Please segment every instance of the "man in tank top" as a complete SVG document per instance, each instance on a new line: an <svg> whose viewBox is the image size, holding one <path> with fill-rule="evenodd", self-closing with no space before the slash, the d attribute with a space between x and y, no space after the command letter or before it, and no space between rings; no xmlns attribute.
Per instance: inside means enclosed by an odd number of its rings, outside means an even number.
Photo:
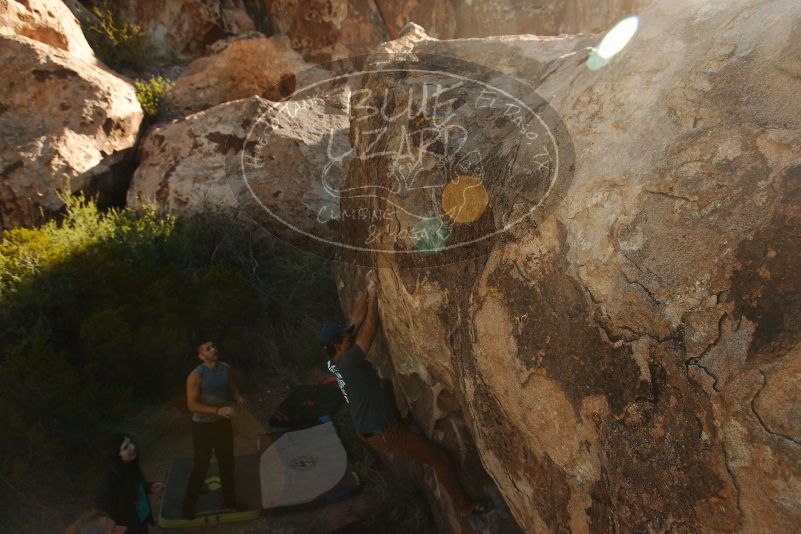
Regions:
<svg viewBox="0 0 801 534"><path fill-rule="evenodd" d="M215 344L209 340L198 346L198 356L202 363L189 373L186 383L187 406L192 413L192 430L194 454L194 462L193 469L188 481L183 508L183 513L186 518L193 520L196 502L207 473L213 450L217 458L225 507L240 510L246 508L236 499L234 479L234 453L231 419L235 412L233 404L244 407L248 404L237 388L229 364L219 361L219 353Z"/></svg>

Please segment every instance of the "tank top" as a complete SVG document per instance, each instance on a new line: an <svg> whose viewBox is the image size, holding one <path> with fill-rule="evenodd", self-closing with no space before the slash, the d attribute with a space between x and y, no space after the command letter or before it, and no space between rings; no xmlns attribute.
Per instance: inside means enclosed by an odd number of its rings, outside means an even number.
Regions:
<svg viewBox="0 0 801 534"><path fill-rule="evenodd" d="M230 405L231 401L229 390L229 367L227 363L223 362L219 362L214 369L208 368L205 364L201 364L192 371L200 375L201 381L199 402L205 405L219 407ZM214 414L193 412L192 420L196 422L214 422L222 420L224 417Z"/></svg>

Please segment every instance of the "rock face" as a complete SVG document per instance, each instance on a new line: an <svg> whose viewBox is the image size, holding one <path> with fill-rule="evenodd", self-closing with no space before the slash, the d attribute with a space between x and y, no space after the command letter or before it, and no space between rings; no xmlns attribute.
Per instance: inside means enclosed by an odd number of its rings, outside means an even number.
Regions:
<svg viewBox="0 0 801 534"><path fill-rule="evenodd" d="M167 125L152 128L142 141L138 156L140 162L128 192L128 206L152 203L176 213L191 213L212 207L238 208L243 215L264 223L280 235L285 228L283 224L276 224L276 217L302 229L312 229L322 238L333 239L335 230L317 222L321 209L337 209L323 189L320 174L327 157L326 148L340 152L348 147L347 93L339 92L330 97L310 95L287 103L275 103L257 96L222 104Z"/></svg>
<svg viewBox="0 0 801 534"><path fill-rule="evenodd" d="M230 102L191 115L181 120L150 128L141 141L137 155L138 164L127 195L127 203L130 207L152 202L165 209L181 214L214 207L225 208L234 206L237 200L228 186L226 171L226 158L241 151L241 140L238 146L228 143L232 139L244 140L248 127L242 117L262 114L270 103L259 97L252 98Z"/></svg>
<svg viewBox="0 0 801 534"><path fill-rule="evenodd" d="M531 2L527 0L453 0L454 5L456 32L456 37L483 37L497 35L531 34L545 36L553 36L562 34L595 33L606 31L624 17L638 13L653 0L548 0L537 2Z"/></svg>
<svg viewBox="0 0 801 534"><path fill-rule="evenodd" d="M656 3L641 13L640 28L631 43L601 70L587 69L588 52L580 39L495 38L482 41L418 41L412 51L461 58L527 81L557 111L572 137L576 157L571 180L553 209L509 228L500 245L443 266L426 268L400 254L375 255L381 286L382 331L398 400L425 432L445 445L468 467L472 443L520 526L529 532L795 532L801 521L801 278L801 108L798 52L801 45L801 4L793 0L734 0L726 3L682 0ZM468 109L469 99L454 100L457 118L486 150L484 184L490 198L481 224L498 224L521 206L508 201L497 186L518 163L520 136L498 136L507 122ZM347 187L380 186L390 190L397 153L354 160L347 168ZM394 82L376 78L365 86L402 104L409 77L399 75ZM361 109L351 109L351 139L357 150L369 151L369 139L353 134L378 119ZM343 266L340 275L343 304L350 305L363 269ZM414 129L424 117L397 115L397 132ZM440 170L424 165L417 178L427 180ZM373 209L389 208L386 197L372 199Z"/></svg>
<svg viewBox="0 0 801 534"><path fill-rule="evenodd" d="M165 2L158 0L123 0L115 3L115 8L119 10L120 16L126 21L139 24L149 37L149 43L156 55L167 59L176 58L185 59L195 58L203 54L207 46L226 36L246 34L257 29L247 13L243 0L172 0Z"/></svg>
<svg viewBox="0 0 801 534"><path fill-rule="evenodd" d="M189 64L178 80L171 94L171 99L177 109L183 112L197 111L225 102L258 95L270 100L279 100L294 92L297 87L311 82L313 77L312 66L304 62L300 55L289 46L289 40L286 36L265 37L259 33L255 32L249 36L216 43L223 45L219 52L198 59Z"/></svg>
<svg viewBox="0 0 801 534"><path fill-rule="evenodd" d="M289 36L293 48L303 55L307 61L320 62L366 53L370 47L385 40L389 37L372 0L268 0L268 12L273 31L280 34Z"/></svg>
<svg viewBox="0 0 801 534"><path fill-rule="evenodd" d="M413 0L406 2L396 2L389 0L376 0L376 6L392 40L398 38L401 30L407 23L412 22L424 28L431 37L442 39L449 39L454 36L456 28L456 21L453 3L449 0L443 0L425 1Z"/></svg>
<svg viewBox="0 0 801 534"><path fill-rule="evenodd" d="M250 12L267 13L261 16L277 34L289 35L293 48L310 61L329 61L333 58L364 54L372 47L388 39L396 39L405 25L412 22L422 26L430 36L441 39L479 37L498 35L532 34L545 36L606 31L622 18L636 13L652 0L549 0L534 2L527 0L406 0L402 1L380 0L336 0L332 1L312 0L251 0Z"/></svg>
<svg viewBox="0 0 801 534"><path fill-rule="evenodd" d="M95 57L81 30L80 25L67 6L60 1L32 0L22 2L15 0L1 0L0 5L0 35L11 36L17 35L32 39L69 53L71 57L91 63L95 63Z"/></svg>
<svg viewBox="0 0 801 534"><path fill-rule="evenodd" d="M430 36L441 39L483 37L498 35L511 35L528 34L544 36L554 36L562 34L595 33L606 31L624 17L635 14L649 4L651 0L550 0L535 2L527 0L439 0L428 2L417 1L395 2L387 0L376 0L376 5L391 37L396 39L401 28L408 22L413 22L423 27Z"/></svg>
<svg viewBox="0 0 801 534"><path fill-rule="evenodd" d="M143 114L131 85L96 62L83 48L84 40L74 33L77 23L66 7L48 4L40 13L58 14L59 25L48 31L27 17L18 18L28 24L26 32L46 41L5 34L0 37L0 129L4 133L0 145L0 229L33 224L40 220L40 207L46 213L57 211L62 205L56 193L69 180L72 190L80 189L117 195L127 187L127 179L117 175L135 143Z"/></svg>

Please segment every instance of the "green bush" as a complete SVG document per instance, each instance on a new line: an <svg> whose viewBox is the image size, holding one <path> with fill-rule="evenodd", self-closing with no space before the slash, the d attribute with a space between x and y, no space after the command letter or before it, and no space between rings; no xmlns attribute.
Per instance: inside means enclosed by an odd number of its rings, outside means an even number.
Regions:
<svg viewBox="0 0 801 534"><path fill-rule="evenodd" d="M213 338L242 377L242 387L247 392L248 372L260 367L295 382L306 374L310 365L320 365L320 349L312 343L323 320L339 314L336 290L330 270L324 261L278 243L256 241L253 229L220 212L180 219L149 209L99 211L94 203L79 197L70 197L62 223L50 222L39 228L8 230L0 243L0 392L0 489L73 488L78 495L87 489L75 486L97 461L95 446L105 433L142 409L182 395L185 376L197 363L196 343ZM15 497L3 498L1 507L14 506Z"/></svg>
<svg viewBox="0 0 801 534"><path fill-rule="evenodd" d="M101 4L92 6L89 11L95 17L82 21L87 39L94 51L102 61L114 68L129 67L141 72L144 67L145 60L149 52L147 41L147 35L139 24L133 24L120 20L115 11L110 7L107 0Z"/></svg>
<svg viewBox="0 0 801 534"><path fill-rule="evenodd" d="M173 82L161 76L155 76L147 80L136 80L134 83L136 96L144 112L147 117L153 118L169 110L169 96L170 92L174 86Z"/></svg>

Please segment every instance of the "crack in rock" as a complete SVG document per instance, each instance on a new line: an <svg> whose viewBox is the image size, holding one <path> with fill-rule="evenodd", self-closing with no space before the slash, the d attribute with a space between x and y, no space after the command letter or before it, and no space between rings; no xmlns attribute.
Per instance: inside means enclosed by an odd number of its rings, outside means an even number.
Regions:
<svg viewBox="0 0 801 534"><path fill-rule="evenodd" d="M795 438L779 432L773 431L767 424L757 410L755 403L757 399L767 383L766 375L762 369L757 369L762 377L762 383L759 389L750 402L751 409L759 423L768 434L787 440L796 445L801 446L801 439Z"/></svg>

